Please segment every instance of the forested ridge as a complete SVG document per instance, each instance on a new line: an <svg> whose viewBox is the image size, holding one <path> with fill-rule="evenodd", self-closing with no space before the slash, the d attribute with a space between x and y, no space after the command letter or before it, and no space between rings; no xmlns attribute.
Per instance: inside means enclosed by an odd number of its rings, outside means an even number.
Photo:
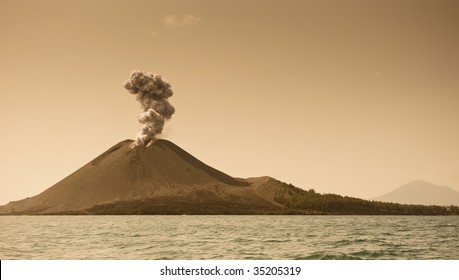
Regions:
<svg viewBox="0 0 459 280"><path fill-rule="evenodd" d="M304 190L289 184L284 184L277 192L274 198L275 201L290 209L297 210L310 214L334 214L357 215L459 215L459 207L455 206L439 206L411 205L367 200L334 194L323 194L317 193L314 189Z"/></svg>

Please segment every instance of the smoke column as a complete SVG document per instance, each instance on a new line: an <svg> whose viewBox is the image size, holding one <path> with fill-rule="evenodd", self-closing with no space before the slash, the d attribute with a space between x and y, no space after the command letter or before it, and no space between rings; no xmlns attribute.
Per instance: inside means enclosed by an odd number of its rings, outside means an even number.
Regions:
<svg viewBox="0 0 459 280"><path fill-rule="evenodd" d="M138 102L140 102L143 112L138 115L137 120L142 125L136 137L135 146L148 145L150 141L154 139L156 135L161 133L163 129L165 121L170 119L175 112L175 108L168 102L168 98L173 95L170 84L163 80L160 75L145 72L136 70L132 72L129 79L125 82L124 86L130 93L135 95Z"/></svg>

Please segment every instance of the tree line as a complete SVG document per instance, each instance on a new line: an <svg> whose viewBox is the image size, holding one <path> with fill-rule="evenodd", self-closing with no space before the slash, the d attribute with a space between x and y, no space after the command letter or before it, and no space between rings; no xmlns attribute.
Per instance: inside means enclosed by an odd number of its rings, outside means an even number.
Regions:
<svg viewBox="0 0 459 280"><path fill-rule="evenodd" d="M334 194L322 194L316 193L314 189L305 190L296 187L291 184L284 184L276 194L274 198L275 201L290 209L299 210L307 214L333 214L356 215L459 215L459 207L453 205L449 206L439 206L411 205L367 200Z"/></svg>

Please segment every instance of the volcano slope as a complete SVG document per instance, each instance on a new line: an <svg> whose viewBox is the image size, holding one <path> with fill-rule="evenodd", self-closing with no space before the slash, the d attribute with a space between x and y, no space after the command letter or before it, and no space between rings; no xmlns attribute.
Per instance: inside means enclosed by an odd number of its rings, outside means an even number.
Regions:
<svg viewBox="0 0 459 280"><path fill-rule="evenodd" d="M287 209L275 201L276 190L284 184L270 177L243 179L234 178L203 163L170 141L164 140L156 140L150 146L132 148L133 140L126 140L117 144L84 166L45 191L33 197L13 202L0 207L0 214L168 214L275 214L282 213Z"/></svg>

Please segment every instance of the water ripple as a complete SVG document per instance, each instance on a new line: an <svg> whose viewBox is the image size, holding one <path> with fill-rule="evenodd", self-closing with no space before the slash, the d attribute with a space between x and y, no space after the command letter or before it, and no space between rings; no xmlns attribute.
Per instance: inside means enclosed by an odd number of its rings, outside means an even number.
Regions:
<svg viewBox="0 0 459 280"><path fill-rule="evenodd" d="M459 259L459 217L368 216L176 216L0 216L0 259Z"/></svg>

